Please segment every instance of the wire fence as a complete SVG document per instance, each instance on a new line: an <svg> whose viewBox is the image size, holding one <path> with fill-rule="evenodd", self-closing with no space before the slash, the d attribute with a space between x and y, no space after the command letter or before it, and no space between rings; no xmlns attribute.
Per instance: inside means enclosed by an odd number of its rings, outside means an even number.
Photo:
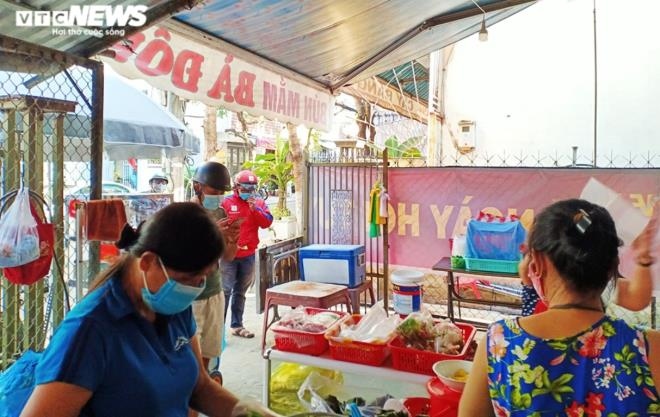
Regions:
<svg viewBox="0 0 660 417"><path fill-rule="evenodd" d="M87 268L89 256L82 260L73 249L75 241L69 205L81 186L87 186L87 199L90 188L93 127L100 119L92 104L99 99L93 93L94 78L98 64L40 48L3 40L0 46L0 184L2 197L8 196L23 185L31 190L37 197L31 199L31 204L37 211L46 213L46 221L54 225L53 261L48 275L31 285L10 282L5 275L0 280L0 370L10 364L14 357L27 349L39 350L45 345L48 334L62 319L69 306L73 303L71 287L75 285L74 268L83 266L92 273L94 268ZM42 254L48 251L42 244Z"/></svg>
<svg viewBox="0 0 660 417"><path fill-rule="evenodd" d="M551 168L594 168L593 159L589 156L560 153L551 154L531 153L519 153L515 154L502 151L501 153L493 154L474 152L462 154L444 155L437 166L452 167L462 166L469 167L514 167ZM364 148L349 148L327 149L310 153L310 163L361 163L379 160L382 151L369 147ZM660 154L648 151L643 153L616 154L612 153L599 155L597 168L660 168ZM425 157L389 157L390 167L428 167L432 166Z"/></svg>

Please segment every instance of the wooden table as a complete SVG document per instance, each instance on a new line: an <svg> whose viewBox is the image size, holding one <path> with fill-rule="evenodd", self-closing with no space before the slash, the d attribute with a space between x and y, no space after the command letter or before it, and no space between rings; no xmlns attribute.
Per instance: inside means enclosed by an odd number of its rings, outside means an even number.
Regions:
<svg viewBox="0 0 660 417"><path fill-rule="evenodd" d="M520 283L520 279L517 273L505 273L484 271L472 270L461 268L455 268L451 266L451 259L448 257L444 257L431 268L434 270L446 272L447 276L448 318L454 322L455 318L453 305L454 301L463 301L475 304L494 306L500 306L512 308L521 308L520 304L502 301L487 300L472 298L466 298L460 295L458 291L458 277L454 274L460 274L476 276L482 276L492 278L494 277L499 278L514 279L516 283ZM476 324L483 325L483 323L473 322ZM469 320L460 320L464 322Z"/></svg>

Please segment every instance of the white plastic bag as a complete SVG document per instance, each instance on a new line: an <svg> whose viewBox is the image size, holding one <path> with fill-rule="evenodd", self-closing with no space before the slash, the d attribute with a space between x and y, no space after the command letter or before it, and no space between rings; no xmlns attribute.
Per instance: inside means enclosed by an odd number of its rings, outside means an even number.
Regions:
<svg viewBox="0 0 660 417"><path fill-rule="evenodd" d="M398 315L388 316L382 305L375 305L363 316L357 325L347 324L353 322L349 321L342 323L339 334L334 340L347 340L358 341L368 343L386 343L391 337L401 320Z"/></svg>
<svg viewBox="0 0 660 417"><path fill-rule="evenodd" d="M38 238L37 224L31 213L29 192L27 188L21 188L17 193L14 200L9 208L0 219L0 268L20 266L36 260L40 255L39 236Z"/></svg>

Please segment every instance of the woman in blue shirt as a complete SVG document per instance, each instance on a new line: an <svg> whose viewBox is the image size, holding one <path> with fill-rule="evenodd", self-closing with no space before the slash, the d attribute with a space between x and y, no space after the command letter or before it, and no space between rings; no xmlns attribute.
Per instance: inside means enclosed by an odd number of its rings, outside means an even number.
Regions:
<svg viewBox="0 0 660 417"><path fill-rule="evenodd" d="M544 209L535 219L528 237L528 250L525 267L536 292L549 308L545 312L522 318L500 320L490 325L484 341L479 344L471 373L462 396L459 409L459 417L498 416L540 417L545 416L639 416L660 415L660 397L656 384L660 382L660 332L632 327L622 320L605 315L601 295L611 280L616 278L619 263L618 248L620 244L614 222L606 209L586 201L573 199L557 202ZM637 260L637 274L647 273L655 259L650 250L653 233L645 233L641 238L649 240L638 246Z"/></svg>
<svg viewBox="0 0 660 417"><path fill-rule="evenodd" d="M191 203L173 203L156 213L136 231L127 226L116 246L127 251L119 261L101 273L90 289L89 293L67 316L55 333L36 370L36 387L21 415L25 417L71 417L76 416L121 417L186 417L190 407L210 416L230 415L239 401L236 397L211 380L207 372L202 372L200 348L195 333L195 325L190 306L198 294L205 288L205 276L215 268L224 248L224 243L213 220L200 205Z"/></svg>

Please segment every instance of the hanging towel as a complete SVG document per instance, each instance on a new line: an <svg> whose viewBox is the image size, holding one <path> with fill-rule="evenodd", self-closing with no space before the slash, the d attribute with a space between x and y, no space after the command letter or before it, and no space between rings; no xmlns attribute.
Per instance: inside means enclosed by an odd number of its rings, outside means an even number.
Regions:
<svg viewBox="0 0 660 417"><path fill-rule="evenodd" d="M376 187L373 187L370 193L370 206L369 210L370 215L369 220L370 224L369 233L369 237L372 238L380 236L380 227L378 223L379 203L379 197L380 189Z"/></svg>
<svg viewBox="0 0 660 417"><path fill-rule="evenodd" d="M86 227L87 239L91 241L117 241L121 234L122 229L127 222L126 212L123 200L119 199L107 199L105 200L93 200L86 203Z"/></svg>

